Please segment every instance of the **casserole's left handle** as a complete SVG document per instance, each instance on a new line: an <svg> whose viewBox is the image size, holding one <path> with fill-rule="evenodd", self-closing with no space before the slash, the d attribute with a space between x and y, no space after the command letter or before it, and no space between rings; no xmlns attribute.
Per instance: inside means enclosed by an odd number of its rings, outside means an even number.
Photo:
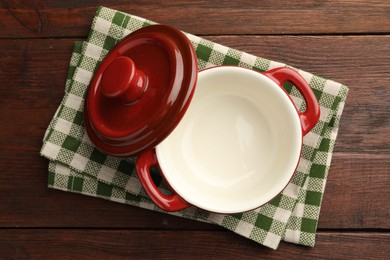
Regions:
<svg viewBox="0 0 390 260"><path fill-rule="evenodd" d="M159 168L158 162L156 156L155 149L152 149L141 154L138 158L136 165L136 170L140 181L145 190L150 197L157 206L166 211L172 212L184 209L192 206L185 201L176 193L172 189L172 195L167 195L163 194L158 188L154 182L151 176L150 169L152 166L156 166ZM160 168L160 173L163 174L161 170Z"/></svg>

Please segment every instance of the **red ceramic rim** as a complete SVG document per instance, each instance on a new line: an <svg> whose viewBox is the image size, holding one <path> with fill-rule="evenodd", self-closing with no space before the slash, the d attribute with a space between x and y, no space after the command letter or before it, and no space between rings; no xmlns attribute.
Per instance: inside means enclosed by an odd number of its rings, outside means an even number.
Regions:
<svg viewBox="0 0 390 260"><path fill-rule="evenodd" d="M205 99L210 100L214 97L221 97L220 91L210 92L217 83L211 79L205 86L205 74L199 73L199 83L191 106L179 126L164 142L157 146L155 154L148 152L142 154L137 162L137 170L141 182L157 205L167 211L173 211L187 207L191 204L206 210L219 213L233 213L242 212L256 208L268 202L283 190L290 181L299 163L300 155L302 151L302 138L317 122L319 118L319 107L314 94L298 73L286 68L280 68L262 73L248 73L252 70L238 67L224 66L215 68L224 71L219 78L224 79L232 75L228 82L218 83L225 88L232 83L225 93L250 99L252 104L263 104L263 99L257 99L259 93L253 93L253 88L246 88L245 95L234 86L241 84L241 78L232 72L247 75L262 81L270 87L265 88L269 100L273 100L276 104L268 103L268 108L258 115L272 112L277 104L285 106L279 114L289 111L285 116L279 117L273 124L273 132L278 129L289 134L282 134L272 139L295 140L288 145L291 153L282 155L276 151L283 151L287 147L278 145L274 152L267 150L273 145L263 141L272 135L266 133L260 141L261 145L256 145L244 149L266 151L258 148L265 145L267 148L266 152L271 153L269 161L276 163L261 168L268 160L261 162L262 152L251 161L260 166L255 173L275 171L274 166L285 165L272 173L281 172L275 183L269 182L273 189L262 187L258 191L267 190L263 195L247 196L245 191L251 189L252 183L261 184L265 179L250 178L249 186L229 185L225 187L224 180L229 178L229 172L230 168L238 170L228 162L235 160L229 153L221 157L223 161L216 155L232 149L217 149L226 146L213 145L218 148L213 150L212 142L218 137L212 132L206 139L204 130L198 131L195 122L201 110L205 118L214 113L214 118L218 119L220 125L224 125L219 119L225 116L219 116L217 109L224 107L219 103L218 107L209 107ZM173 196L160 195L146 176L149 166L154 164L159 166L162 175L173 189ZM302 93L309 106L305 112L299 112L289 96L282 86L285 81L292 81ZM226 161L228 166L222 169L208 167L213 164L224 165ZM230 194L243 195L241 200L232 200ZM277 123L283 121L288 118L293 124L286 125ZM212 178L215 171L223 174L223 177ZM259 143L253 138L250 145ZM192 133L203 133L196 138ZM247 169L249 164L245 160L244 165ZM199 125L212 126L203 122ZM220 195L227 191L229 196ZM221 109L223 114L228 110ZM223 142L234 139L227 138ZM230 98L228 106L232 105ZM207 165L204 167L197 167L200 165ZM249 113L240 113L241 116ZM235 129L232 127L224 128L227 129ZM210 158L215 158L211 163ZM235 114L229 112L229 116ZM238 188L230 189L230 186ZM222 130L217 132L222 134ZM197 140L202 137L202 141Z"/></svg>

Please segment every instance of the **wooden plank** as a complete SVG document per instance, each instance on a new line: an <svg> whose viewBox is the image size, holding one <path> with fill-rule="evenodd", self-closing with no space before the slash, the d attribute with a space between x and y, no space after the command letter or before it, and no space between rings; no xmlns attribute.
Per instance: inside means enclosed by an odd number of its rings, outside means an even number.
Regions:
<svg viewBox="0 0 390 260"><path fill-rule="evenodd" d="M390 245L390 233L334 233L322 232L317 235L317 242L315 248L308 248L282 242L277 251L270 249L229 232L185 231L133 230L67 230L61 229L57 230L45 229L18 230L12 229L10 230L0 230L0 254L6 258L15 258L39 259L51 257L73 259L90 259L95 257L112 259L117 258L130 257L136 259L142 258L153 259L184 259L214 258L222 259L231 258L236 254L246 259L256 259L260 256L269 259L277 259L288 256L288 259L376 259L387 259Z"/></svg>
<svg viewBox="0 0 390 260"><path fill-rule="evenodd" d="M296 67L343 83L350 87L350 92L342 119L339 138L336 147L336 151L343 152L357 151L363 153L390 153L390 140L388 136L390 129L390 91L387 90L390 77L388 70L390 58L390 36L382 36L312 37L279 36L245 37L229 36L227 37L207 37L208 39L263 57L283 62ZM38 40L1 40L0 59L0 98L8 102L0 102L1 112L11 120L8 108L28 109L35 108L50 110L42 122L48 123L62 97L67 68L74 39L40 39ZM6 126L5 130L12 134L11 126Z"/></svg>
<svg viewBox="0 0 390 260"><path fill-rule="evenodd" d="M369 154L347 153L336 153L333 157L331 168L328 177L327 185L325 190L319 222L319 228L330 228L334 227L341 228L390 228L390 222L382 221L380 225L377 221L381 219L385 220L390 215L390 193L387 192L390 185L390 154Z"/></svg>
<svg viewBox="0 0 390 260"><path fill-rule="evenodd" d="M7 97L7 102L0 102L0 108L9 105L14 108L19 108L29 106L47 107L48 106L57 106L63 95L68 65L71 57L74 39L55 40L51 39L39 40L1 40L0 43L1 48L0 53L0 80L1 84L0 93L0 97L4 98Z"/></svg>
<svg viewBox="0 0 390 260"><path fill-rule="evenodd" d="M36 149L31 150L19 146L0 151L0 193L7 195L7 199L0 199L0 228L9 227L93 227L136 228L189 229L220 229L213 225L188 220L164 214L100 199L51 189L47 189L47 173L48 161L39 156L40 140L34 140L37 142Z"/></svg>
<svg viewBox="0 0 390 260"><path fill-rule="evenodd" d="M0 7L0 38L43 37L86 36L96 10L101 5L116 9L153 20L160 23L168 24L193 33L202 35L209 34L339 34L386 33L390 32L390 5L388 1L367 1L361 0L319 1L309 0L294 2L286 0L280 1L251 1L243 3L235 1L225 1L211 2L182 0L171 3L162 3L158 1L143 1L131 2L123 0L111 4L104 1L48 1L43 0L26 2L27 1L2 0Z"/></svg>
<svg viewBox="0 0 390 260"><path fill-rule="evenodd" d="M97 227L158 228L187 228L215 229L216 227L159 213L85 196L63 192L46 188L47 184L47 160L39 157L40 139L35 138L35 148L27 148L20 145L13 147L1 147L0 152L0 179L1 183L0 192L13 198L6 200L0 200L0 227L27 227L31 226L46 227L62 227L66 226L75 227ZM390 228L390 224L388 220L390 195L385 192L390 185L390 164L390 155L365 155L336 153L333 158L320 215L319 228Z"/></svg>
<svg viewBox="0 0 390 260"><path fill-rule="evenodd" d="M199 228L214 229L215 227L96 199L46 189L47 161L39 157L39 150L44 132L62 97L66 72L74 39L30 39L28 40L0 40L0 115L2 122L0 126L0 177L2 194L12 194L12 200L0 200L0 226L12 227L19 226L26 227L33 226L52 227L71 226L75 227L93 225L97 227L138 227L189 228L193 225ZM320 220L320 228L388 228L388 209L383 206L388 204L389 194L378 196L378 192L386 190L389 185L389 156L390 142L388 136L390 125L389 117L390 109L388 85L390 78L388 71L390 56L389 36L308 37L252 36L241 37L233 36L209 37L208 39L261 56L285 62L292 65L342 82L350 86L351 90L343 118L339 137L336 144L336 153L333 161ZM84 218L91 215L94 221Z"/></svg>

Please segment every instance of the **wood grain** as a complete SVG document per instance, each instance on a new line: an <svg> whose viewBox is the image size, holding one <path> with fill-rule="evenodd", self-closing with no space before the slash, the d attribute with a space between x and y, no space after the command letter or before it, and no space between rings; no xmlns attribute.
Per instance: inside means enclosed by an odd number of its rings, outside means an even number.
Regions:
<svg viewBox="0 0 390 260"><path fill-rule="evenodd" d="M388 174L390 170L390 141L388 137L390 130L389 114L390 110L388 84L390 76L386 71L390 57L389 36L347 36L343 37L319 36L314 37L304 36L209 36L208 39L260 56L284 62L344 83L350 87L350 93L342 120L339 137L337 141L320 219L320 228L389 228L388 215L388 208L383 207L390 199L387 193L378 197L378 191L386 190L390 185ZM198 228L215 229L216 227L117 204L76 195L46 189L47 161L39 156L39 151L44 132L62 97L67 68L73 43L76 39L18 39L0 40L0 91L0 115L2 119L0 130L0 167L1 193L14 194L11 201L0 201L0 210L7 214L0 214L0 226L12 227L17 226L27 227L31 226L50 227L91 225L95 227ZM84 215L89 215L96 218L93 222Z"/></svg>
<svg viewBox="0 0 390 260"><path fill-rule="evenodd" d="M390 141L388 137L390 132L390 93L388 84L390 77L388 71L390 56L390 36L348 36L344 37L318 36L314 37L292 36L250 36L244 37L230 36L206 37L207 39L263 57L284 62L288 64L327 78L340 82L350 87L350 93L342 120L336 151L341 152L351 152L352 149L361 153L390 153ZM48 40L40 39L34 40L1 40L0 61L0 98L9 102L0 102L0 108L6 119L11 120L15 116L22 117L26 111L29 115L33 112L32 108L36 108L45 116L38 128L30 129L32 136L41 136L63 95L67 67L74 39L54 39ZM12 125L5 125L0 130L2 135L9 137L15 133ZM29 117L15 122L23 125L25 120L33 120ZM20 142L20 139L14 139L13 142ZM18 107L18 111L10 111Z"/></svg>
<svg viewBox="0 0 390 260"><path fill-rule="evenodd" d="M388 218L390 211L389 203L390 199L390 195L387 191L390 186L390 154L370 154L348 153L335 153L332 162L324 195L319 222L319 228L330 228L334 227L341 228L372 228L376 229L381 228L390 228L390 223L384 219ZM385 220L377 223L381 219Z"/></svg>
<svg viewBox="0 0 390 260"><path fill-rule="evenodd" d="M175 26L183 30L201 35L218 34L316 34L341 34L386 33L390 32L390 3L383 1L346 0L334 1L316 1L308 0L295 2L286 0L280 1L267 0L263 1L200 1L178 0L173 3L169 3L158 1L143 1L131 2L123 0L112 3L105 1L49 1L45 0L27 1L3 0L0 6L0 29L0 38L53 37L86 36L97 8L102 5L153 20L157 22Z"/></svg>
<svg viewBox="0 0 390 260"><path fill-rule="evenodd" d="M229 232L221 231L210 232L200 231L175 231L149 230L59 230L46 229L28 230L23 229L17 230L0 230L0 252L2 256L21 259L41 259L56 256L68 259L90 259L94 258L113 259L130 257L134 259L216 259L232 259L237 255L245 259L256 259L260 257L268 259L279 259L287 256L291 259L358 259L362 256L366 259L387 259L390 240L390 235L383 233L375 233L368 235L364 233L320 232L317 236L317 243L315 248L309 248L283 243L277 251L265 247Z"/></svg>
<svg viewBox="0 0 390 260"><path fill-rule="evenodd" d="M390 2L376 0L282 1L203 1L199 0L156 1L133 1L119 0L110 2L99 0L75 1L58 1L38 0L30 1L0 0L0 195L0 259L44 259L48 258L83 259L149 258L252 259L264 258L269 259L387 259L390 252L389 192L390 182L390 72ZM67 69L74 41L86 39L95 12L100 4L172 26L222 44L259 56L288 64L349 86L350 92L342 118L321 210L316 246L312 249L283 242L276 252L217 226L185 219L99 199L47 188L47 160L39 156L43 134L63 95Z"/></svg>
<svg viewBox="0 0 390 260"><path fill-rule="evenodd" d="M11 199L0 201L0 227L80 227L145 228L183 229L218 229L217 227L125 205L114 203L100 199L47 189L47 160L39 157L38 150L28 150L20 148L1 149L0 153L1 177L0 193L8 195ZM354 229L380 229L390 228L388 219L389 213L388 203L390 196L386 191L380 197L377 192L387 190L390 184L390 179L388 175L390 168L388 163L390 156L371 156L343 154L335 153L326 189L320 217L319 228L333 229L337 228Z"/></svg>

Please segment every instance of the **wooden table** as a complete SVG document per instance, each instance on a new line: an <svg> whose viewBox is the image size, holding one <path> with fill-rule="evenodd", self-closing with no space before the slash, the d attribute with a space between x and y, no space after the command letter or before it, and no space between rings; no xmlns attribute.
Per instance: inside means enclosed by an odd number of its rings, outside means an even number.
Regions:
<svg viewBox="0 0 390 260"><path fill-rule="evenodd" d="M85 258L131 257L136 258L270 258L306 259L321 258L377 259L389 257L390 249L390 45L390 1L343 0L337 1L286 1L198 1L194 0L156 1L54 1L23 1L1 0L0 6L0 256L12 258ZM176 27L219 43L269 59L279 61L350 86L350 92L342 119L321 211L316 247L308 248L283 242L276 252L216 226L179 218L94 198L53 190L47 188L47 161L39 155L43 134L63 95L66 73L74 40L85 40L98 5L104 5Z"/></svg>

